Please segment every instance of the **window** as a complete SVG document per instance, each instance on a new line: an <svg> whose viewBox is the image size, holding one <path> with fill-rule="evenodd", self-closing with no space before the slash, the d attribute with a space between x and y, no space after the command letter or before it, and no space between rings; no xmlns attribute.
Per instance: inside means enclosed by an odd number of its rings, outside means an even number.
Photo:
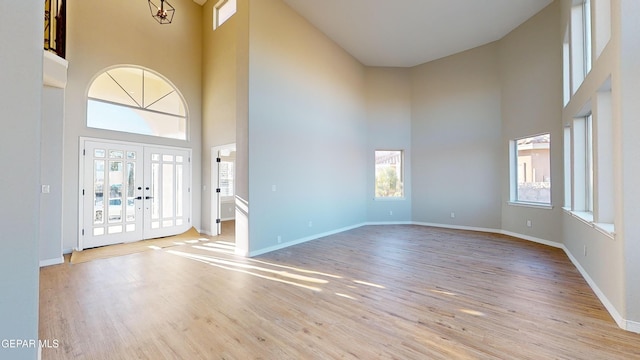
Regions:
<svg viewBox="0 0 640 360"><path fill-rule="evenodd" d="M511 193L511 201L514 202L547 205L551 205L550 142L550 133L519 139L511 141L511 176L512 180Z"/></svg>
<svg viewBox="0 0 640 360"><path fill-rule="evenodd" d="M564 106L567 105L571 97L571 81L570 68L571 70L570 61L570 46L568 36L568 27L565 32L565 37L563 43L563 94Z"/></svg>
<svg viewBox="0 0 640 360"><path fill-rule="evenodd" d="M570 39L571 61L572 93L575 93L582 83L586 75L591 69L591 11L590 0L581 0L579 1L574 1L571 11L571 35Z"/></svg>
<svg viewBox="0 0 640 360"><path fill-rule="evenodd" d="M591 18L591 9L590 0L585 0L582 6L582 16L583 36L584 52L583 56L585 64L585 71L584 69L585 76L590 72L592 65L592 40L591 27L592 23Z"/></svg>
<svg viewBox="0 0 640 360"><path fill-rule="evenodd" d="M594 200L595 204L594 215L595 220L599 223L610 224L614 223L615 208L614 203L615 194L614 177L614 140L612 104L612 96L610 78L601 85L596 95L593 119L594 119L593 130L595 141L593 152L595 180L594 185Z"/></svg>
<svg viewBox="0 0 640 360"><path fill-rule="evenodd" d="M573 181L574 191L574 198L573 211L593 213L593 188L593 145L592 116L590 112L588 115L574 119L573 131L574 161L574 177Z"/></svg>
<svg viewBox="0 0 640 360"><path fill-rule="evenodd" d="M220 0L214 5L213 12L213 29L215 30L228 20L231 16L235 14L236 10L236 0Z"/></svg>
<svg viewBox="0 0 640 360"><path fill-rule="evenodd" d="M567 210L572 208L572 175L571 169L572 165L571 146L571 126L569 123L564 129L564 191L564 206Z"/></svg>
<svg viewBox="0 0 640 360"><path fill-rule="evenodd" d="M615 200L614 173L613 161L614 157L613 112L612 105L611 78L609 77L600 87L595 97L591 99L577 114L565 130L565 192L569 194L565 198L565 206L574 216L591 225L612 239L614 235Z"/></svg>
<svg viewBox="0 0 640 360"><path fill-rule="evenodd" d="M404 193L403 182L404 178L403 169L403 151L399 150L394 150L390 151L375 151L375 198L404 198Z"/></svg>
<svg viewBox="0 0 640 360"><path fill-rule="evenodd" d="M221 160L219 166L219 186L221 190L220 195L225 198L234 197L234 177L235 171L234 167L235 163L235 152L228 152L224 154L221 154L220 158Z"/></svg>
<svg viewBox="0 0 640 360"><path fill-rule="evenodd" d="M89 88L87 107L87 127L184 140L187 140L187 121L185 104L181 96L175 87L162 77L152 71L136 67L127 66L110 69L97 76Z"/></svg>

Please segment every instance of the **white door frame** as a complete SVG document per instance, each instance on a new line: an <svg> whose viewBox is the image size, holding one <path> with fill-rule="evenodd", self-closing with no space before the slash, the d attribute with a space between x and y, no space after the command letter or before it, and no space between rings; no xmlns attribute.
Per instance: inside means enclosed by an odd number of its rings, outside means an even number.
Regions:
<svg viewBox="0 0 640 360"><path fill-rule="evenodd" d="M78 229L77 246L73 249L81 252L84 248L83 242L84 238L83 229L85 228L84 223L84 197L83 192L85 188L84 180L85 164L83 152L85 142L89 141L98 142L102 142L132 146L147 147L174 150L181 150L188 151L190 157L192 157L192 148L152 144L148 143L132 142L102 138L84 137L80 136L78 145L79 149L78 164L79 168L78 179ZM191 192L193 181L192 177L193 169L192 170L193 164L189 163L188 169L189 182L187 185L189 189L188 194L189 199L188 214L188 218L191 219L193 211L192 190Z"/></svg>
<svg viewBox="0 0 640 360"><path fill-rule="evenodd" d="M225 150L236 150L236 144L234 143L219 146L211 147L211 183L210 187L211 199L211 235L220 235L220 225L217 221L220 217L220 203L218 194L216 190L220 187L219 180L219 164L217 160L220 151Z"/></svg>

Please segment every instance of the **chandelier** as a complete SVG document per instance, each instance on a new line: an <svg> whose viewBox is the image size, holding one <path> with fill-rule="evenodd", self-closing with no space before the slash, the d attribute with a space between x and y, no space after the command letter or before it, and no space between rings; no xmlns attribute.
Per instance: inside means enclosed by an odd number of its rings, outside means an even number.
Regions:
<svg viewBox="0 0 640 360"><path fill-rule="evenodd" d="M170 24L172 21L175 12L175 8L167 1L163 0L160 0L160 6L157 6L152 0L148 0L148 3L152 17L161 24Z"/></svg>

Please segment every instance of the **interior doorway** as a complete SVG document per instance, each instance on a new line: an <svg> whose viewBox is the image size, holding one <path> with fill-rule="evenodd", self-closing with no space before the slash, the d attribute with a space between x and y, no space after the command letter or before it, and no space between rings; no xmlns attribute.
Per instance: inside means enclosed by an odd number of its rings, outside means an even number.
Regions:
<svg viewBox="0 0 640 360"><path fill-rule="evenodd" d="M79 230L80 232L78 250L82 249L180 234L191 228L191 150L188 149L94 139L81 139L80 162L81 166L80 179L81 185Z"/></svg>
<svg viewBox="0 0 640 360"><path fill-rule="evenodd" d="M236 149L235 144L230 144L222 146L213 147L211 151L212 164L211 167L211 188L215 190L212 191L211 208L211 222L214 235L219 235L223 234L228 235L235 234L235 177Z"/></svg>

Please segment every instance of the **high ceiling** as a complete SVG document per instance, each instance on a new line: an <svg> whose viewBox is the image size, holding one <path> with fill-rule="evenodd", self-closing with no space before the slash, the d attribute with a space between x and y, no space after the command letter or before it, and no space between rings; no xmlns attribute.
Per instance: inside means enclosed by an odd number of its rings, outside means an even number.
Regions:
<svg viewBox="0 0 640 360"><path fill-rule="evenodd" d="M283 0L290 6L362 63L371 66L410 67L450 55L498 40L551 3L554 0L340 0Z"/></svg>

